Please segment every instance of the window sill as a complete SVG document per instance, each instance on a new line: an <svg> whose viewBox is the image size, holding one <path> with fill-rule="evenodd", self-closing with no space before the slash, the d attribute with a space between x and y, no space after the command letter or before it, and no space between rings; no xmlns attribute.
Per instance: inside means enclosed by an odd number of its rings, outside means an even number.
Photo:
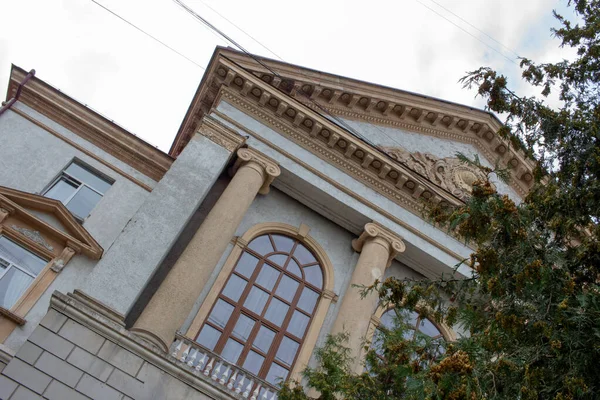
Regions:
<svg viewBox="0 0 600 400"><path fill-rule="evenodd" d="M24 325L27 321L23 318L12 312L2 307L0 307L0 315L14 322L18 325L20 326Z"/></svg>

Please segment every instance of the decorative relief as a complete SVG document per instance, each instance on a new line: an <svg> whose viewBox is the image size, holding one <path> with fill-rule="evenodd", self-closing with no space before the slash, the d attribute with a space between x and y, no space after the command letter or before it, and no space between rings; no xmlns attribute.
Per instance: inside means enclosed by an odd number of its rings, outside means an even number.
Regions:
<svg viewBox="0 0 600 400"><path fill-rule="evenodd" d="M50 251L54 250L53 246L47 243L45 239L42 236L39 231L29 229L16 226L17 225L12 225L11 228L16 231L20 233L29 239L36 243L41 245Z"/></svg>
<svg viewBox="0 0 600 400"><path fill-rule="evenodd" d="M447 190L455 196L464 200L470 196L473 182L486 179L485 174L478 169L465 164L457 158L439 158L430 154L417 152L411 153L404 149L400 148L383 148L383 150L393 158L429 179L441 187Z"/></svg>
<svg viewBox="0 0 600 400"><path fill-rule="evenodd" d="M236 133L223 126L212 118L208 116L203 120L203 123L199 130L199 133L218 145L232 152L239 148L244 143L245 139Z"/></svg>
<svg viewBox="0 0 600 400"><path fill-rule="evenodd" d="M64 267L70 260L74 255L76 252L75 250L69 247L64 247L63 251L59 257L54 260L51 266L51 270L57 273L61 272Z"/></svg>

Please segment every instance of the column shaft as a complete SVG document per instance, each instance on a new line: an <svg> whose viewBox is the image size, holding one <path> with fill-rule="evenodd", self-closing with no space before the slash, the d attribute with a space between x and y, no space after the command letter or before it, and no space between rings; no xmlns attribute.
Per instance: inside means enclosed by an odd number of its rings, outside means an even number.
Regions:
<svg viewBox="0 0 600 400"><path fill-rule="evenodd" d="M188 245L136 322L132 331L167 351L174 338L175 332L181 327L236 230L250 205L259 191L264 192L264 184L269 179L264 166L253 160L250 160L238 168L233 178Z"/></svg>

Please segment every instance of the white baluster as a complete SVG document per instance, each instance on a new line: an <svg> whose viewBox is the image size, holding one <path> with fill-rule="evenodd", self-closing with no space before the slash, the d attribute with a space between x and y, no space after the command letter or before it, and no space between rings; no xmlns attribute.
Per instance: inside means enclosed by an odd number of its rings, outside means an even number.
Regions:
<svg viewBox="0 0 600 400"><path fill-rule="evenodd" d="M235 393L238 394L241 392L245 381L245 375L242 375L242 377L238 383L235 390Z"/></svg>
<svg viewBox="0 0 600 400"><path fill-rule="evenodd" d="M259 384L257 384L250 400L257 400L257 398L260 392L260 389L261 385Z"/></svg>
<svg viewBox="0 0 600 400"><path fill-rule="evenodd" d="M219 362L213 372L211 379L216 381L218 378L221 368L223 364L223 362Z"/></svg>
<svg viewBox="0 0 600 400"><path fill-rule="evenodd" d="M183 353L180 359L181 362L185 362L187 357L189 354L191 347L191 345L189 345L185 344L188 346L184 352Z"/></svg>
<svg viewBox="0 0 600 400"><path fill-rule="evenodd" d="M249 395L253 385L253 380L250 380L242 395L244 398L248 398Z"/></svg>
<svg viewBox="0 0 600 400"><path fill-rule="evenodd" d="M194 349L193 349L189 358L188 359L187 365L190 367L194 367L193 366L198 354L198 350Z"/></svg>
<svg viewBox="0 0 600 400"><path fill-rule="evenodd" d="M267 397L270 391L268 390L270 389L266 389L263 393L262 397L261 395L261 400L268 400L268 397Z"/></svg>
<svg viewBox="0 0 600 400"><path fill-rule="evenodd" d="M231 368L229 365L228 365L226 369L221 376L221 378L219 382L222 385L224 385L227 380L228 375Z"/></svg>
<svg viewBox="0 0 600 400"><path fill-rule="evenodd" d="M234 386L235 382L237 378L237 374L238 374L237 370L233 370L233 374L231 376L227 385L227 388L230 390L232 390Z"/></svg>
<svg viewBox="0 0 600 400"><path fill-rule="evenodd" d="M201 372L206 360L207 356L205 353L202 353L202 357L199 361L195 368L195 369L197 372Z"/></svg>
<svg viewBox="0 0 600 400"><path fill-rule="evenodd" d="M205 371L204 369L204 374L205 376L209 376L210 372L213 367L213 363L215 359L214 356L210 361L206 367Z"/></svg>
<svg viewBox="0 0 600 400"><path fill-rule="evenodd" d="M178 355L181 350L183 343L183 341L178 339L176 342L177 344L175 347L175 349L172 354L173 357L177 358Z"/></svg>

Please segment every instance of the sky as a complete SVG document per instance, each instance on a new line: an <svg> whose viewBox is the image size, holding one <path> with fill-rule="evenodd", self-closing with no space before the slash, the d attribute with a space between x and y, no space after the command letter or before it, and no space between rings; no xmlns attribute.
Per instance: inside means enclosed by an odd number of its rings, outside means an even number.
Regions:
<svg viewBox="0 0 600 400"><path fill-rule="evenodd" d="M551 35L550 28L558 25L552 16L553 9L569 14L565 0L306 0L299 2L275 0L183 0L186 4L253 53L316 69L481 108L484 102L473 93L463 88L458 81L466 72L487 65L506 75L516 90L524 94L536 94L520 81L517 55L541 62L556 61L574 56L572 51L559 48L560 42ZM0 96L5 99L11 63L28 70L36 69L36 76L164 151L168 151L204 72L200 66L206 66L216 45L231 45L202 25L172 0L0 0ZM187 57L183 57L145 35L95 3L101 4Z"/></svg>

